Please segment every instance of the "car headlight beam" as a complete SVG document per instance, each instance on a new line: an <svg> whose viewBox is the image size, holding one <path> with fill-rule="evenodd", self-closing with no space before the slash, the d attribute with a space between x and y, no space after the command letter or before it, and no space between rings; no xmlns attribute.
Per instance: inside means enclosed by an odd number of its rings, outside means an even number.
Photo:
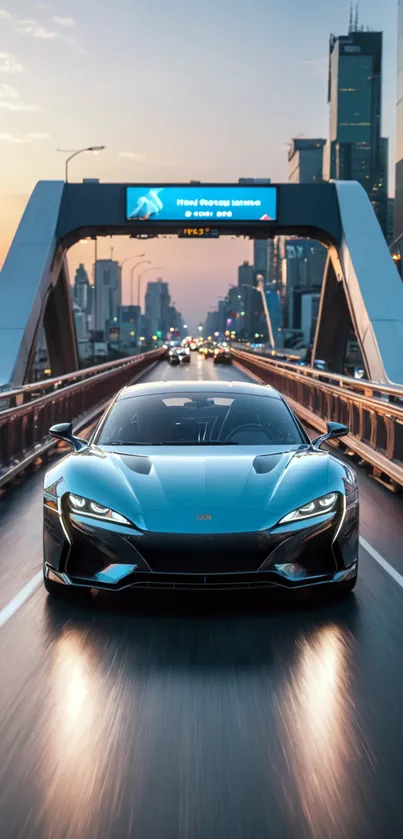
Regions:
<svg viewBox="0 0 403 839"><path fill-rule="evenodd" d="M103 521L110 521L130 526L133 524L125 517L109 508L99 504L86 498L69 493L68 497L69 503L70 511L77 514L84 515L99 519Z"/></svg>
<svg viewBox="0 0 403 839"><path fill-rule="evenodd" d="M329 493L313 501L294 510L282 518L279 522L280 525L309 518L327 513L332 512L336 509L338 500L338 493L334 492L333 493Z"/></svg>

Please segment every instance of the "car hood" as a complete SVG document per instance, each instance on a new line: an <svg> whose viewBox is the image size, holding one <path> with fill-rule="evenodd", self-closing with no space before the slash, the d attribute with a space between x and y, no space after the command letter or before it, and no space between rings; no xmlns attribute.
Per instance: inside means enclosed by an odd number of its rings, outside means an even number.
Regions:
<svg viewBox="0 0 403 839"><path fill-rule="evenodd" d="M144 450L132 447L123 448L116 451L93 449L71 456L64 461L64 481L69 491L85 496L119 512L131 520L139 528L152 531L189 533L248 532L272 527L290 511L329 491L328 471L329 455L325 452L291 451L285 447L268 451L264 448L246 447L240 450L207 448L202 450L198 446L178 449L170 447Z"/></svg>

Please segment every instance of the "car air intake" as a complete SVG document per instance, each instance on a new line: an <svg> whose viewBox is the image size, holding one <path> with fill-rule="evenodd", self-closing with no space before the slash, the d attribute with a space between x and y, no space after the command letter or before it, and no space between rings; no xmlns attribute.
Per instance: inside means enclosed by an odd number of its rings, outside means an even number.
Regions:
<svg viewBox="0 0 403 839"><path fill-rule="evenodd" d="M144 456L132 455L120 455L120 458L123 462L127 468L136 473L148 475L151 471L152 465L150 458Z"/></svg>
<svg viewBox="0 0 403 839"><path fill-rule="evenodd" d="M277 465L283 456L283 454L274 454L272 455L265 455L257 456L253 462L253 466L257 474L266 474L272 471Z"/></svg>

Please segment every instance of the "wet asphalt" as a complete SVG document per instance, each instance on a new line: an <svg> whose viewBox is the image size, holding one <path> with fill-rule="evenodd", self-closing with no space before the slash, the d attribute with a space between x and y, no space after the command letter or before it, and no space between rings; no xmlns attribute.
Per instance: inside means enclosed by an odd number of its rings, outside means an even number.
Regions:
<svg viewBox="0 0 403 839"><path fill-rule="evenodd" d="M290 597L273 592L247 595L133 592L116 595L98 594L88 606L54 603L40 587L0 630L0 839L255 839L400 839L403 835L403 588L362 548L357 592L344 600L321 603L304 596ZM42 469L0 498L0 612L41 568ZM359 470L362 537L396 570L403 575L403 501ZM162 362L147 378L246 379L237 368L218 367L193 355L191 366L177 370Z"/></svg>

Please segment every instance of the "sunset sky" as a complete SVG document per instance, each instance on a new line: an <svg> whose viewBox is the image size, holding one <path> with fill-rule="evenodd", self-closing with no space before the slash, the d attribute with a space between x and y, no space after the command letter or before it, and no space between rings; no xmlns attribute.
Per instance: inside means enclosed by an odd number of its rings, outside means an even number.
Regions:
<svg viewBox="0 0 403 839"><path fill-rule="evenodd" d="M70 180L97 176L103 181L231 181L243 177L271 177L273 181L287 180L287 143L292 136L328 136L327 59L329 34L347 32L350 0L205 0L191 3L187 0L50 0L44 3L27 0L0 0L0 267L30 192L39 179L63 179L64 159L56 148L77 148L100 143L108 147L100 155L84 155L71 164ZM164 268L155 273L169 282L174 301L189 322L195 324L236 279L236 266L251 255L251 244L240 239L207 243L159 240L138 248L134 240L101 240L98 256L109 257L111 245L116 259L147 249L147 258ZM384 31L383 133L390 138L390 162L394 165L396 34L397 0L360 0L360 19L365 26ZM72 272L80 261L92 265L92 244L81 244L69 253ZM129 265L124 269L124 302L129 302ZM390 165L390 188L393 195L393 169Z"/></svg>

